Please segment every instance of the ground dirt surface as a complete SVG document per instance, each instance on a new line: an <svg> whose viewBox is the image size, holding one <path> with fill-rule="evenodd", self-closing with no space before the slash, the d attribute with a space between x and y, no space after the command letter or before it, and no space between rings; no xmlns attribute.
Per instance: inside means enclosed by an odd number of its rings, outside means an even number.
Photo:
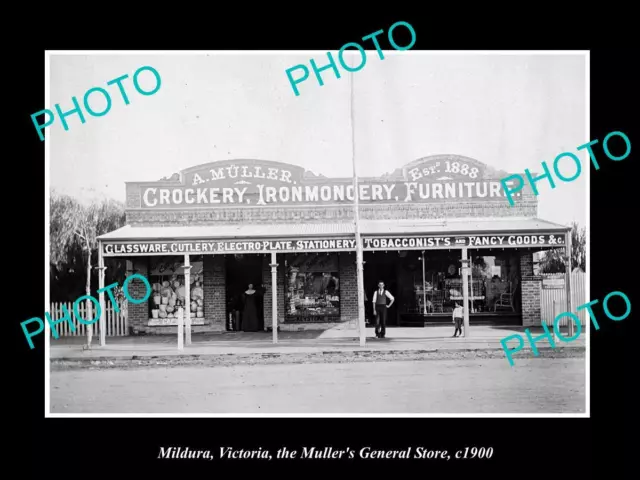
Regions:
<svg viewBox="0 0 640 480"><path fill-rule="evenodd" d="M448 360L462 359L502 359L508 367L508 361L502 349L480 350L429 350L385 351L331 351L308 353L288 353L284 354L274 353L252 354L200 355L144 356L127 358L73 359L51 359L51 371L61 371L75 369L107 369L111 368L128 369L160 367L191 366L213 367L218 366L291 364L308 363L350 363L380 361ZM585 354L584 346L571 348L539 349L539 358L584 358ZM531 350L514 353L514 367L523 359L536 357Z"/></svg>
<svg viewBox="0 0 640 480"><path fill-rule="evenodd" d="M140 364L134 367L113 365L104 368L97 366L67 369L63 365L51 372L51 413L188 413L192 414L233 413L360 413L365 414L400 413L585 413L585 357L574 352L557 351L535 358L516 358L514 367L510 367L503 354L492 357L491 352L455 352L452 358L414 359L409 358L377 360L372 353L363 361L354 361L344 358L340 361L292 362L265 364L264 358L257 363L211 365L201 364L164 365L159 361L151 367Z"/></svg>

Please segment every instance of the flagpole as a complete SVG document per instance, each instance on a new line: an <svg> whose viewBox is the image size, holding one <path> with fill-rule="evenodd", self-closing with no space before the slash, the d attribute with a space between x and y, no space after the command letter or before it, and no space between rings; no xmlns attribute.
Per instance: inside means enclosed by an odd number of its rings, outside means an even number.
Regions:
<svg viewBox="0 0 640 480"><path fill-rule="evenodd" d="M349 74L350 80L350 117L351 123L352 145L353 182L354 190L354 218L356 249L357 281L358 317L358 325L360 346L364 347L366 343L365 311L364 300L363 260L363 249L360 232L359 213L359 198L357 174L354 117L353 72Z"/></svg>

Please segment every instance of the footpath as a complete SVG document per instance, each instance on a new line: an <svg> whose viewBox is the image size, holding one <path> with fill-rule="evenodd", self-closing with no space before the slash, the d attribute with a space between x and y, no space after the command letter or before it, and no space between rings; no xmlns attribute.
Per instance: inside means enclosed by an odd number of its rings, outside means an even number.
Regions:
<svg viewBox="0 0 640 480"><path fill-rule="evenodd" d="M366 328L367 341L364 347L359 346L358 330L334 329L323 331L278 332L278 344L272 343L272 332L235 332L212 334L193 334L191 345L185 345L183 350L178 350L176 335L166 335L107 337L105 346L101 348L98 337L94 336L91 349L82 349L87 339L82 337L66 337L50 340L50 356L52 364L67 365L121 365L132 362L137 365L200 363L213 364L258 363L280 363L308 361L321 357L322 361L377 360L398 360L468 358L506 358L500 340L510 335L519 334L525 338L525 347L513 356L516 362L518 358L530 358L534 356L522 327L484 326L471 326L469 337L452 338L453 326L431 326L423 328L388 328L385 340L375 338L373 328ZM557 341L554 349L546 338L535 343L542 357L572 357L585 355L585 337L584 332L575 340L569 343ZM543 334L542 328L530 329L533 338ZM508 345L513 348L519 343L513 339Z"/></svg>

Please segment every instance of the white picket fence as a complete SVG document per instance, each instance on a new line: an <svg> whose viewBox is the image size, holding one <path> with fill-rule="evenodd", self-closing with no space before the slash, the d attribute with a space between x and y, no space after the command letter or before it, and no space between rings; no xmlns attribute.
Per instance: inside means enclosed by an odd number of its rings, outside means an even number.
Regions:
<svg viewBox="0 0 640 480"><path fill-rule="evenodd" d="M86 336L88 325L79 322L74 315L72 302L64 303L53 302L49 311L52 321L55 321L64 317L65 313L63 306L68 310L75 328L75 332L71 328L69 322L65 321L56 325L57 332L59 337L80 336ZM127 309L127 301L120 302L118 306L120 311L117 314L109 299L106 299L106 336L124 336L128 335ZM90 303L91 307L91 312L87 312L87 301L82 301L78 308L81 319L90 320L96 316L97 312L93 303ZM100 332L99 319L92 324L94 336L99 336Z"/></svg>

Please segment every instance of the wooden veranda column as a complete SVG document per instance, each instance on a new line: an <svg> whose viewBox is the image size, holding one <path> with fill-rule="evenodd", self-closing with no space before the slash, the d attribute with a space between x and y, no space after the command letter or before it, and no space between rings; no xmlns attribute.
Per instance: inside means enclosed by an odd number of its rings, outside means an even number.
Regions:
<svg viewBox="0 0 640 480"><path fill-rule="evenodd" d="M177 338L177 347L181 352L184 348L184 326L185 320L184 322L185 313L184 315L185 310L181 307L178 308L178 315Z"/></svg>
<svg viewBox="0 0 640 480"><path fill-rule="evenodd" d="M107 267L104 266L103 245L101 241L98 242L98 265L96 269L98 270L98 283L99 297L100 315L99 319L100 341L100 346L103 347L106 345L106 320L105 295L103 290L105 285L105 271ZM117 306L114 305L114 311Z"/></svg>
<svg viewBox="0 0 640 480"><path fill-rule="evenodd" d="M272 300L272 328L273 342L274 344L278 343L278 337L277 330L278 332L277 303L277 266L278 268L276 252L271 252L271 262L269 266L271 267L271 278Z"/></svg>
<svg viewBox="0 0 640 480"><path fill-rule="evenodd" d="M573 312L572 305L571 281L572 273L572 238L571 231L568 231L565 237L566 239L566 253L567 257L566 270L566 280L565 282L566 294L567 312ZM572 337L574 334L574 322L569 319L568 324L569 337Z"/></svg>
<svg viewBox="0 0 640 480"><path fill-rule="evenodd" d="M462 279L463 301L464 329L463 334L465 338L470 336L468 331L469 327L469 304L468 277L470 269L469 268L468 251L467 247L463 247L462 250L461 269Z"/></svg>
<svg viewBox="0 0 640 480"><path fill-rule="evenodd" d="M184 263L183 267L185 271L185 304L184 313L185 343L187 345L191 345L191 332L190 289L190 271L192 267L190 264L190 259L189 254L184 254Z"/></svg>

